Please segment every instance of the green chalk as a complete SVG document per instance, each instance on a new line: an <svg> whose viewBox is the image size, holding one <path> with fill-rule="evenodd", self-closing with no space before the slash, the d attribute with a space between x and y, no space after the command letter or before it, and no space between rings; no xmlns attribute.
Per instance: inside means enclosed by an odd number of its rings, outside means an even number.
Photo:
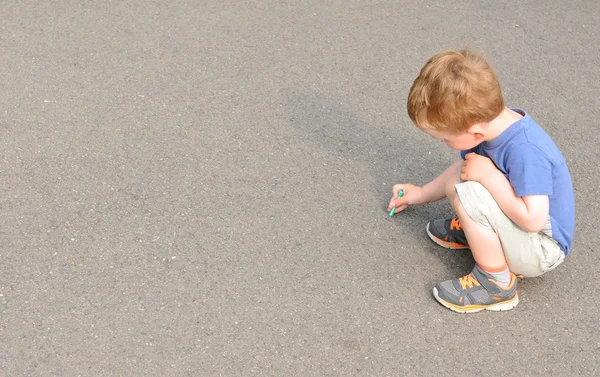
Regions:
<svg viewBox="0 0 600 377"><path fill-rule="evenodd" d="M392 217L393 217L395 213L396 207L395 207L389 212L389 216ZM398 198L401 198L404 194L404 190L400 190L398 194Z"/></svg>

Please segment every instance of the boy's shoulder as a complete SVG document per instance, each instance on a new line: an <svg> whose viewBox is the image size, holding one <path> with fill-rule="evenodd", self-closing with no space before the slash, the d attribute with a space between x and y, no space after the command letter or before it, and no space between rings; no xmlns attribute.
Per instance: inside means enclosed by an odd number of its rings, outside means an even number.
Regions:
<svg viewBox="0 0 600 377"><path fill-rule="evenodd" d="M480 144L482 152L493 160L498 169L502 171L510 182L519 197L530 195L552 195L555 180L570 180L570 178L565 159L548 133L526 113L521 119L513 124L499 136L489 142Z"/></svg>
<svg viewBox="0 0 600 377"><path fill-rule="evenodd" d="M520 155L524 158L528 158L533 155L541 155L540 157L549 159L553 164L558 164L564 162L564 158L550 135L528 114L524 111L519 109L514 109L523 115L521 119L514 123L495 139L480 145L481 151L497 158L512 156L509 160L519 160L518 156Z"/></svg>

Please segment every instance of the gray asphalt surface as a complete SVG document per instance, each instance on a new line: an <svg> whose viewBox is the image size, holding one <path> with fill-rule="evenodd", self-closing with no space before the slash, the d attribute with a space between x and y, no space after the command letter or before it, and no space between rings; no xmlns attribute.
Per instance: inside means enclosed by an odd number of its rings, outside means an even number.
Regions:
<svg viewBox="0 0 600 377"><path fill-rule="evenodd" d="M0 376L427 376L438 375L599 376L600 335L598 295L600 162L598 127L600 88L600 4L596 1L314 1L1 1L0 5L0 317ZM468 252L449 252L430 243L423 228L429 220L451 214L445 201L411 209L390 220L385 211L393 182L427 183L456 159L458 155L418 130L406 115L405 102L410 85L429 56L444 49L467 46L486 53L501 79L507 105L524 108L553 136L569 162L577 194L577 232L573 253L557 271L521 283L519 307L509 312L460 315L441 307L430 294L436 282L468 273L474 264Z"/></svg>

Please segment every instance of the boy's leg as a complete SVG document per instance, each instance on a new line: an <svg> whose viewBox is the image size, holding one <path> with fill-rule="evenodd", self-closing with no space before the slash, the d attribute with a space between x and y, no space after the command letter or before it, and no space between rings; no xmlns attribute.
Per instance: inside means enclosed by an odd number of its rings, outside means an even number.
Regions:
<svg viewBox="0 0 600 377"><path fill-rule="evenodd" d="M526 277L538 276L558 266L564 259L564 254L556 242L542 233L534 233L523 231L503 213L487 189L477 182L463 182L448 187L447 195L460 219L477 264L472 273L462 278L442 282L434 288L434 296L444 305L459 312L472 312L485 309L492 310L507 310L513 308L518 302L515 277L513 273L522 274ZM505 288L497 284L494 270L504 262L510 267L510 284Z"/></svg>
<svg viewBox="0 0 600 377"><path fill-rule="evenodd" d="M495 271L502 271L508 268L501 242L498 235L492 228L486 228L476 223L467 213L463 207L459 197L454 186L446 193L454 211L458 217L463 230L476 263L483 269L490 272Z"/></svg>
<svg viewBox="0 0 600 377"><path fill-rule="evenodd" d="M521 229L504 214L488 190L478 182L464 182L454 185L454 205L459 204L462 211L467 214L462 218L467 218L483 229L494 232L501 245L506 263L512 272L527 277L533 277L541 275L559 265L564 259L564 253L556 241L540 232L528 232ZM485 259L478 260L478 255L474 254L476 261L481 264L485 263ZM490 254L482 258L493 258Z"/></svg>
<svg viewBox="0 0 600 377"><path fill-rule="evenodd" d="M518 304L518 295L516 291L516 280L514 274L511 274L508 268L502 244L498 235L491 227L485 227L474 221L463 207L453 181L447 188L447 196L459 220L477 265L471 273L461 278L445 281L434 287L433 292L436 299L446 307L459 312L475 312L486 309L491 310L509 310Z"/></svg>

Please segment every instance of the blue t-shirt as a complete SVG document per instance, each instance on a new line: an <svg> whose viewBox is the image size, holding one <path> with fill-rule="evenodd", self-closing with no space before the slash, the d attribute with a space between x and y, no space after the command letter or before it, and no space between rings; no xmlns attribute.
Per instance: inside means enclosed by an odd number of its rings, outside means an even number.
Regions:
<svg viewBox="0 0 600 377"><path fill-rule="evenodd" d="M574 192L570 174L565 159L551 138L530 116L520 109L512 109L524 116L514 123L501 134L492 140L480 144L468 151L461 151L461 156L464 160L466 153L473 152L490 158L511 183L518 197L533 195L547 195L549 199L549 207L552 236L559 244L562 249L567 255L571 250L575 224L575 207Z"/></svg>

